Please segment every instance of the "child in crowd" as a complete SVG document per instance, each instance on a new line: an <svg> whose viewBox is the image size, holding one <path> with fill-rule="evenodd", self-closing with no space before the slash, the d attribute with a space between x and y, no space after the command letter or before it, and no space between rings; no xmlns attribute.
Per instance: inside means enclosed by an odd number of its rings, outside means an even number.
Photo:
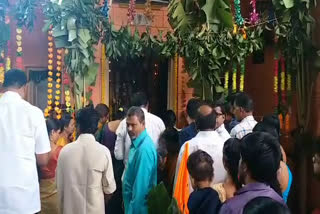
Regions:
<svg viewBox="0 0 320 214"><path fill-rule="evenodd" d="M221 206L221 203L217 192L211 188L212 183L214 175L213 161L210 155L202 150L198 150L190 155L187 162L187 168L189 172L191 180L192 186L194 190L191 194L188 201L188 208L190 214L213 214L218 213Z"/></svg>

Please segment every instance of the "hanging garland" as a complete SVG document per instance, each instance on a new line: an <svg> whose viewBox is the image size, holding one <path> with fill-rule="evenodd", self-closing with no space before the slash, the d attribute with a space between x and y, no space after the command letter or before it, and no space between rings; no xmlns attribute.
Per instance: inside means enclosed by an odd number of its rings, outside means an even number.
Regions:
<svg viewBox="0 0 320 214"><path fill-rule="evenodd" d="M11 50L10 43L11 42L7 41L7 47L6 58L5 65L6 69L5 70L7 71L11 69L11 58L10 60ZM8 26L10 23L10 19L8 15L6 15L5 18L5 22Z"/></svg>
<svg viewBox="0 0 320 214"><path fill-rule="evenodd" d="M281 96L282 104L285 105L286 103L286 95L285 80L285 62L284 57L281 57L281 73L280 78L281 76L281 83L280 81L281 87Z"/></svg>
<svg viewBox="0 0 320 214"><path fill-rule="evenodd" d="M16 67L19 69L23 69L23 59L22 55L23 57L22 44L22 34L23 32L21 27L19 25L16 29L16 42L17 46L16 55Z"/></svg>
<svg viewBox="0 0 320 214"><path fill-rule="evenodd" d="M129 24L133 24L134 18L136 14L135 5L135 0L130 0L129 5L128 12L127 16L128 14L128 22Z"/></svg>
<svg viewBox="0 0 320 214"><path fill-rule="evenodd" d="M243 92L244 90L244 84L245 70L245 63L243 60L241 64L240 77L240 83L239 88L240 92Z"/></svg>
<svg viewBox="0 0 320 214"><path fill-rule="evenodd" d="M225 73L225 77L224 80L225 78L224 87L226 95L228 95L229 89L229 72L228 69Z"/></svg>
<svg viewBox="0 0 320 214"><path fill-rule="evenodd" d="M145 6L145 10L144 13L147 18L152 22L153 18L153 16L151 4L151 0L146 0Z"/></svg>
<svg viewBox="0 0 320 214"><path fill-rule="evenodd" d="M241 4L240 0L234 0L235 14L235 20L238 26L240 26L244 25L244 20L241 14L241 7L240 3Z"/></svg>
<svg viewBox="0 0 320 214"><path fill-rule="evenodd" d="M56 82L55 89L56 87L55 94L55 109L54 109L57 114L57 119L61 119L61 115L62 111L60 107L60 103L61 87L61 79L62 61L62 49L57 49L56 65Z"/></svg>
<svg viewBox="0 0 320 214"><path fill-rule="evenodd" d="M279 66L279 60L277 59L275 59L274 64L274 92L273 90L274 94L274 101L275 111L277 111L279 103L278 90L278 76L279 70L278 72Z"/></svg>
<svg viewBox="0 0 320 214"><path fill-rule="evenodd" d="M53 76L53 56L54 58L53 51L52 43L53 44L52 30L51 28L48 32L48 83L47 87L48 85L47 93L48 91L47 98L47 106L44 112L45 117L49 117L50 115L50 111L52 110L53 98Z"/></svg>
<svg viewBox="0 0 320 214"><path fill-rule="evenodd" d="M237 65L235 64L233 64L233 72L232 81L233 79L232 90L234 92L236 92L237 86Z"/></svg>
<svg viewBox="0 0 320 214"><path fill-rule="evenodd" d="M256 11L256 0L251 0L250 5L251 3L253 11L250 13L250 23L254 25L258 23L259 19L259 15Z"/></svg>
<svg viewBox="0 0 320 214"><path fill-rule="evenodd" d="M4 51L1 52L0 63L0 83L3 83L4 81L5 68L4 59L5 61L4 55Z"/></svg>

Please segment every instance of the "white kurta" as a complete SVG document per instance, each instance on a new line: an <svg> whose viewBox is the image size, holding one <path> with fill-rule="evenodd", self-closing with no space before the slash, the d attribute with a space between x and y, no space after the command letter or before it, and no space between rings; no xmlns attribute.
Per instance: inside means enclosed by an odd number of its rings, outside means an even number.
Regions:
<svg viewBox="0 0 320 214"><path fill-rule="evenodd" d="M68 144L62 149L58 159L58 163L56 177L60 214L104 214L105 212L104 194L112 194L116 189L116 184L114 178L112 162L111 156L108 148L96 142L94 136L90 134L81 134L75 142Z"/></svg>
<svg viewBox="0 0 320 214"><path fill-rule="evenodd" d="M18 93L8 91L1 96L0 101L0 168L1 172L0 179L0 214L33 214L40 211L40 196L35 154L42 154L50 152L51 149L44 117L41 110L22 99Z"/></svg>
<svg viewBox="0 0 320 214"><path fill-rule="evenodd" d="M226 131L225 126L223 123L220 127L215 130L221 138L223 141L224 142L226 141L231 137L227 130Z"/></svg>

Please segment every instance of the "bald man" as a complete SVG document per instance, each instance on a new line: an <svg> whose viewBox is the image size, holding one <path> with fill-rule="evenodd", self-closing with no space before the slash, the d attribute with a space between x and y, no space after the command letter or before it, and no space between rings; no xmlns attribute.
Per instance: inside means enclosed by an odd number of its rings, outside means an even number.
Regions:
<svg viewBox="0 0 320 214"><path fill-rule="evenodd" d="M222 160L223 154L223 147L224 143L215 130L216 122L216 116L213 108L207 104L202 104L198 109L198 113L196 119L196 126L199 131L197 135L189 141L183 144L180 150L177 163L176 171L175 184L177 179L178 172L180 168L180 164L185 151L186 144L189 144L189 155L194 152L198 150L202 150L206 152L211 156L214 161L213 165L214 169L214 175L213 184L223 182L225 179L227 174L224 168ZM190 193L193 191L191 182L189 186L190 188Z"/></svg>

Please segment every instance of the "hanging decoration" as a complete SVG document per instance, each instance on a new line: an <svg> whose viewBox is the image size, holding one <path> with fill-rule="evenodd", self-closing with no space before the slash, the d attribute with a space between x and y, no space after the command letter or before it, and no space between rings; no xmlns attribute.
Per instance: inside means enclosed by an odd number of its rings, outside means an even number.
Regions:
<svg viewBox="0 0 320 214"><path fill-rule="evenodd" d="M280 83L281 87L281 100L283 105L287 104L286 103L286 95L285 80L285 62L284 57L281 57L280 61L281 63L281 73L280 75L281 79Z"/></svg>
<svg viewBox="0 0 320 214"><path fill-rule="evenodd" d="M178 101L177 103L178 97L178 86L179 82L178 77L178 61L179 57L177 53L174 56L174 71L175 79L174 90L175 94L174 103L174 110L177 115L178 107Z"/></svg>
<svg viewBox="0 0 320 214"><path fill-rule="evenodd" d="M109 17L109 12L110 12L108 0L104 0L103 5L103 7L101 9L102 14L108 19Z"/></svg>
<svg viewBox="0 0 320 214"><path fill-rule="evenodd" d="M62 111L60 107L60 103L61 87L61 79L62 61L62 49L57 49L56 65L56 82L55 89L56 87L55 94L55 107L54 109L57 114L57 119L61 119L61 115Z"/></svg>
<svg viewBox="0 0 320 214"><path fill-rule="evenodd" d="M16 29L16 42L17 46L16 55L16 67L19 69L23 69L23 59L22 55L23 57L22 42L22 32L23 34L22 28L18 26Z"/></svg>
<svg viewBox="0 0 320 214"><path fill-rule="evenodd" d="M287 132L287 135L290 131L290 116L289 111L285 116L285 125L284 130L286 134Z"/></svg>
<svg viewBox="0 0 320 214"><path fill-rule="evenodd" d="M280 124L280 130L283 130L284 126L283 121L283 116L281 112L278 116Z"/></svg>
<svg viewBox="0 0 320 214"><path fill-rule="evenodd" d="M245 69L245 64L244 60L243 60L240 67L241 67L240 72L240 83L239 88L240 92L243 92L244 90L244 85Z"/></svg>
<svg viewBox="0 0 320 214"><path fill-rule="evenodd" d="M47 100L47 107L44 112L45 117L49 117L50 113L51 109L52 111L53 97L53 48L51 44L53 44L52 30L50 27L50 30L48 32L48 88L47 93L48 91Z"/></svg>
<svg viewBox="0 0 320 214"><path fill-rule="evenodd" d="M278 90L278 76L279 70L278 72L279 66L279 60L277 59L275 59L274 64L274 92L273 90L274 94L274 100L275 110L277 111L279 103Z"/></svg>
<svg viewBox="0 0 320 214"><path fill-rule="evenodd" d="M237 65L235 64L233 64L233 73L232 80L233 82L232 87L232 91L235 92L236 92L237 88Z"/></svg>
<svg viewBox="0 0 320 214"><path fill-rule="evenodd" d="M252 11L250 14L250 23L254 25L258 23L259 19L259 14L257 13L256 6L256 0L251 0L250 4L251 4L253 10Z"/></svg>
<svg viewBox="0 0 320 214"><path fill-rule="evenodd" d="M107 61L106 63L105 43L104 45L103 43L102 48L101 65L101 99L102 103L105 103L106 99L106 73L107 67L110 68L108 67L110 66L106 66Z"/></svg>
<svg viewBox="0 0 320 214"><path fill-rule="evenodd" d="M7 45L6 59L5 62L5 70L7 71L11 69L11 58L10 60L11 50L10 43L8 40ZM6 15L5 18L5 22L8 26L10 23L10 19L8 15Z"/></svg>
<svg viewBox="0 0 320 214"><path fill-rule="evenodd" d="M130 0L129 5L128 12L127 16L128 14L128 22L129 24L133 24L134 18L136 14L135 7L135 0Z"/></svg>
<svg viewBox="0 0 320 214"><path fill-rule="evenodd" d="M225 73L225 77L224 80L225 78L224 87L226 95L228 95L229 89L228 91L229 87L229 72L228 69Z"/></svg>
<svg viewBox="0 0 320 214"><path fill-rule="evenodd" d="M152 22L153 18L152 7L151 8L152 4L151 6L151 0L146 0L145 6L145 10L144 13L147 18Z"/></svg>
<svg viewBox="0 0 320 214"><path fill-rule="evenodd" d="M69 89L70 88L66 88L65 93L65 98L66 110L69 114L71 111L71 93Z"/></svg>
<svg viewBox="0 0 320 214"><path fill-rule="evenodd" d="M0 55L1 55L0 58L0 83L3 83L4 82L5 66L4 62L5 60L4 51L2 51Z"/></svg>
<svg viewBox="0 0 320 214"><path fill-rule="evenodd" d="M240 26L244 25L244 20L241 14L241 7L240 3L241 4L240 0L234 0L235 14L235 20L238 26Z"/></svg>

